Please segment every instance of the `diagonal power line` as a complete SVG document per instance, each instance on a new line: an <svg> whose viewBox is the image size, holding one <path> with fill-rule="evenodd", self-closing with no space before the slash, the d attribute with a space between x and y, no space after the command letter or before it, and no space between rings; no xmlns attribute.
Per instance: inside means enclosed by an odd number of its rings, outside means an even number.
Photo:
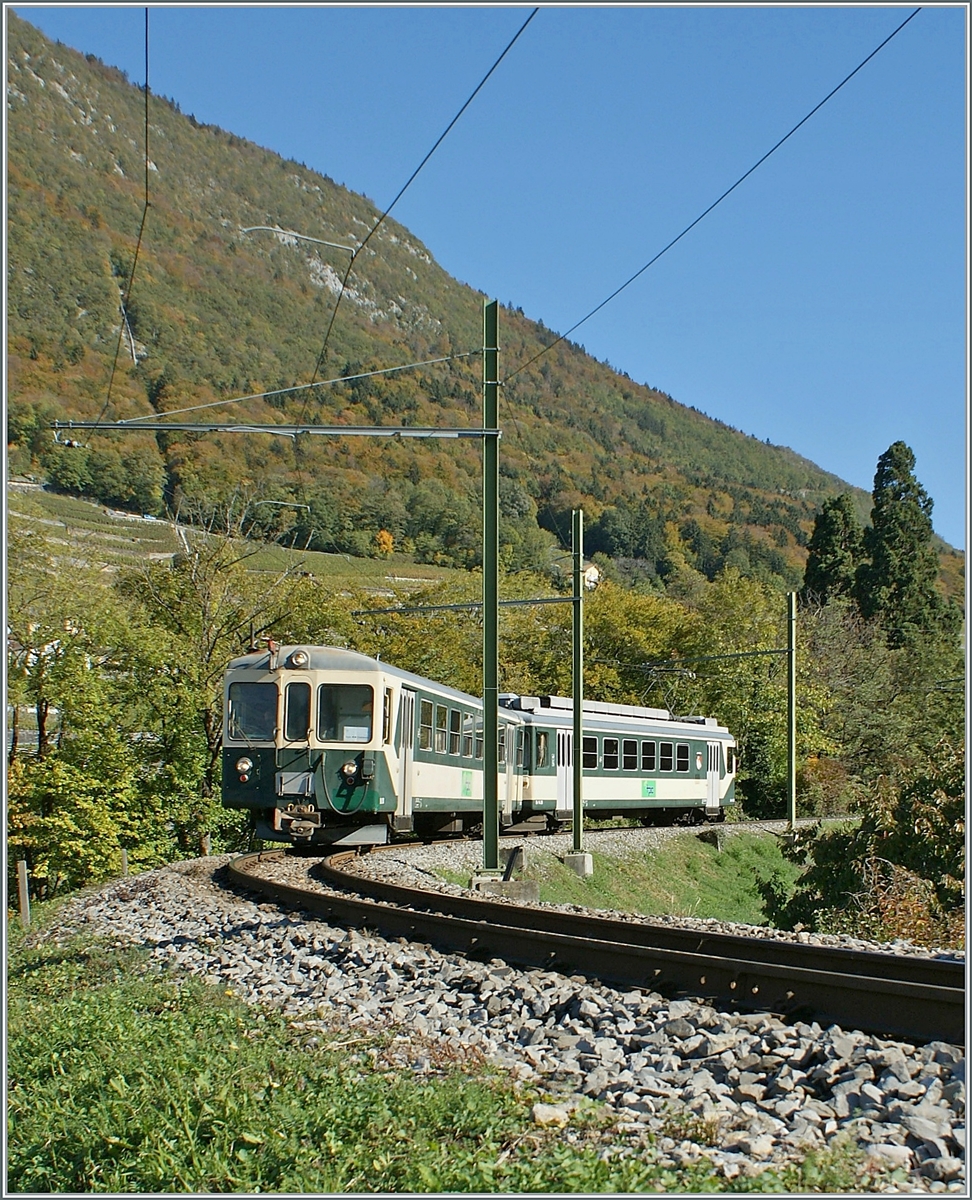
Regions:
<svg viewBox="0 0 972 1200"><path fill-rule="evenodd" d="M362 242L353 252L343 276L337 298L329 320L322 348L317 360L311 383L315 382L324 362L332 328L356 258L360 254L435 152L495 71L538 12L540 7L535 7L497 58L388 206L378 218Z"/></svg>
<svg viewBox="0 0 972 1200"><path fill-rule="evenodd" d="M535 362L590 319L626 289L684 237L720 204L808 121L904 28L922 10L918 7L815 106L756 162L674 238L615 290L582 318L540 351L514 369L506 378L506 382Z"/></svg>

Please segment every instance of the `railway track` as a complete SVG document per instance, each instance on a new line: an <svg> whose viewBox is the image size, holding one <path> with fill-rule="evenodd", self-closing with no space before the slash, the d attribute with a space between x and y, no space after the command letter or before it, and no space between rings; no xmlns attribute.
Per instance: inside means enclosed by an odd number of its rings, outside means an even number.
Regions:
<svg viewBox="0 0 972 1200"><path fill-rule="evenodd" d="M965 1010L964 963L808 945L672 927L424 891L359 877L344 869L355 852L334 854L312 868L312 878L330 890L299 887L270 878L267 869L287 855L287 851L265 851L236 859L227 867L228 881L291 909L298 908L342 924L367 928L473 956L573 973L669 994L693 995L721 1005L831 1023L867 1032L922 1041L941 1040L964 1046Z"/></svg>

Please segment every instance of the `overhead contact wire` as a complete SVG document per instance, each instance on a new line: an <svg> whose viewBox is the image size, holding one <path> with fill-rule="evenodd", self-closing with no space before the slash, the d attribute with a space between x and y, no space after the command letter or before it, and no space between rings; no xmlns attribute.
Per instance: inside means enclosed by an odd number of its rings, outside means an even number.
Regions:
<svg viewBox="0 0 972 1200"><path fill-rule="evenodd" d="M604 300L557 338L506 376L506 382L531 365L578 329L627 288L674 246L719 205L809 120L903 29L922 9L918 7L838 84L769 150L673 239Z"/></svg>
<svg viewBox="0 0 972 1200"><path fill-rule="evenodd" d="M391 374L397 372L453 361L481 354L481 349L474 350L427 360L322 380L309 384L297 385L287 388L277 388L233 398L224 399L173 410L167 410L163 415L168 416L203 410L214 407L273 397L330 385ZM156 414L146 414L128 419L124 424L132 424L153 418Z"/></svg>

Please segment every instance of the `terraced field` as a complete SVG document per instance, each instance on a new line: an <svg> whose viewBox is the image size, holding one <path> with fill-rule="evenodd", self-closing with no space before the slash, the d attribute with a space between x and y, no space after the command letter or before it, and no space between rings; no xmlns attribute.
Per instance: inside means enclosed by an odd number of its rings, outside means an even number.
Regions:
<svg viewBox="0 0 972 1200"><path fill-rule="evenodd" d="M64 566L101 568L109 575L136 561L166 560L181 549L180 528L174 523L108 509L98 503L49 492L38 484L16 481L7 484L8 525L12 533L20 530L42 534L57 562ZM293 565L334 585L371 588L379 590L419 588L442 579L465 574L450 568L415 563L400 554L384 559L368 559L250 543L253 552L246 562L250 571L279 572Z"/></svg>

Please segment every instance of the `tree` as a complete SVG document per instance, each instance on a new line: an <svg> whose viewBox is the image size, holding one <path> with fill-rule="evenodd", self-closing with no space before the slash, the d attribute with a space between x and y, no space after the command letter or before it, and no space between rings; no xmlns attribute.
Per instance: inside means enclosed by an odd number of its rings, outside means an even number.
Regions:
<svg viewBox="0 0 972 1200"><path fill-rule="evenodd" d="M860 609L865 618L878 620L886 630L890 647L904 646L918 636L955 630L955 610L937 590L938 559L932 543L931 511L934 503L914 476L915 457L909 446L898 440L879 458L874 481L871 526L864 533L865 560L856 573L855 591Z"/></svg>
<svg viewBox="0 0 972 1200"><path fill-rule="evenodd" d="M803 591L804 598L812 597L824 604L837 596L854 595L856 573L861 563L863 548L863 533L850 493L845 492L826 501L816 518L809 544Z"/></svg>
<svg viewBox="0 0 972 1200"><path fill-rule="evenodd" d="M792 928L797 921L817 930L842 931L878 938L907 937L926 944L954 944L963 937L965 854L965 758L963 749L944 738L919 766L895 780L884 777L876 781L864 801L860 824L802 831L786 853L804 867L793 897L779 905L775 917L779 925Z"/></svg>
<svg viewBox="0 0 972 1200"><path fill-rule="evenodd" d="M187 854L202 835L228 825L219 804L220 758L222 735L222 677L228 659L245 652L251 639L275 626L288 611L294 583L290 569L268 579L246 571L237 546L228 539L201 535L186 541L186 553L178 555L172 564L156 564L123 572L116 588L131 604L133 635L128 642L124 664L142 708L144 727L152 737L143 743L146 767L152 769L152 795L163 798L181 851Z"/></svg>

